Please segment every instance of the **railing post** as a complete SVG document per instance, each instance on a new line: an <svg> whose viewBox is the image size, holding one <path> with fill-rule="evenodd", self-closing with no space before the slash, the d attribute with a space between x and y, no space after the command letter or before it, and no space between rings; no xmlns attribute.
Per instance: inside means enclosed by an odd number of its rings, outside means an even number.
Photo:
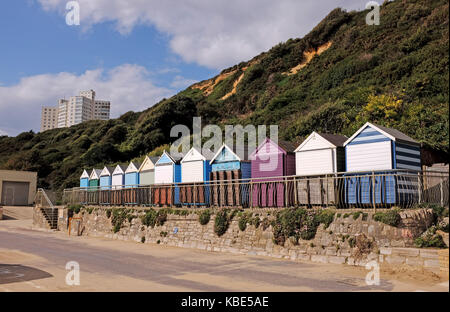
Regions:
<svg viewBox="0 0 450 312"><path fill-rule="evenodd" d="M298 207L298 189L297 180L295 176L294 178L294 193L295 203L295 207Z"/></svg>
<svg viewBox="0 0 450 312"><path fill-rule="evenodd" d="M375 192L375 174L373 170L372 173L372 194L373 208L374 212L376 211L376 207Z"/></svg>
<svg viewBox="0 0 450 312"><path fill-rule="evenodd" d="M250 180L249 187L250 187L249 194L249 201L250 199L249 207L252 208L253 208L253 182L254 181Z"/></svg>
<svg viewBox="0 0 450 312"><path fill-rule="evenodd" d="M422 187L421 178L421 174L422 173L418 172L418 203L421 204L422 202Z"/></svg>
<svg viewBox="0 0 450 312"><path fill-rule="evenodd" d="M284 192L285 196L284 195L285 208L288 208L289 204L288 197L288 185L287 178L285 178L285 188Z"/></svg>
<svg viewBox="0 0 450 312"><path fill-rule="evenodd" d="M192 196L193 194L194 208L196 207L196 192L197 194L196 189L196 185L194 181L193 186L193 192Z"/></svg>

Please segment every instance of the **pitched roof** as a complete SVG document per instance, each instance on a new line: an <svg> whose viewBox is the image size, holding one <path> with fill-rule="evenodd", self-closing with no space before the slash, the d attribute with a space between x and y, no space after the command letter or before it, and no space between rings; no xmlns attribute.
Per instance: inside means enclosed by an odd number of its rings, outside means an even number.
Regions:
<svg viewBox="0 0 450 312"><path fill-rule="evenodd" d="M93 171L91 172L90 179L94 174L99 178L101 174L101 172L103 170L97 169L93 169Z"/></svg>
<svg viewBox="0 0 450 312"><path fill-rule="evenodd" d="M380 129L394 137L397 140L418 144L421 144L402 132L396 129L386 127L373 124L376 127Z"/></svg>
<svg viewBox="0 0 450 312"><path fill-rule="evenodd" d="M398 142L398 141L420 146L420 143L416 141L400 131L396 129L376 125L369 122L367 122L344 143L344 146L351 142L352 140L368 126L378 131L392 140L396 142Z"/></svg>
<svg viewBox="0 0 450 312"><path fill-rule="evenodd" d="M159 157L155 156L150 156L149 158L152 162L154 164L158 161Z"/></svg>
<svg viewBox="0 0 450 312"><path fill-rule="evenodd" d="M346 136L334 134L322 133L318 133L319 135L337 147L342 147L347 139L348 139Z"/></svg>
<svg viewBox="0 0 450 312"><path fill-rule="evenodd" d="M122 171L124 174L128 166L127 164L119 164L113 169L115 170L118 166Z"/></svg>
<svg viewBox="0 0 450 312"><path fill-rule="evenodd" d="M296 148L295 144L291 142L280 140L279 140L277 144L278 144L279 148L280 147L287 152L294 152Z"/></svg>
<svg viewBox="0 0 450 312"><path fill-rule="evenodd" d="M81 176L80 175L80 179L86 178L89 179L90 175L87 171L88 170L83 170L83 172Z"/></svg>
<svg viewBox="0 0 450 312"><path fill-rule="evenodd" d="M115 167L107 166L105 166L102 171L103 174L103 170L106 168L111 176L112 174L115 169Z"/></svg>
<svg viewBox="0 0 450 312"><path fill-rule="evenodd" d="M136 172L140 170L139 169L141 165L141 163L136 161L131 161L127 167L126 170L127 172L129 167L130 168L131 165L135 165L134 166L136 170Z"/></svg>

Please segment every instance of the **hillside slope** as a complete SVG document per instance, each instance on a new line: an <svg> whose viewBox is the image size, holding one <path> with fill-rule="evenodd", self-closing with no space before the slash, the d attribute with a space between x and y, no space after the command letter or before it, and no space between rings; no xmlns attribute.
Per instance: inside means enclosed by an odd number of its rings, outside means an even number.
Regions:
<svg viewBox="0 0 450 312"><path fill-rule="evenodd" d="M224 70L216 77L196 84L140 113L129 112L117 119L108 121L93 121L64 129L56 129L37 134L25 132L16 137L0 137L0 168L39 171L39 187L60 189L77 185L81 168L101 167L106 164L125 162L151 152L155 154L172 141L169 135L171 127L176 124L191 125L193 116L201 116L203 123L230 124L279 124L281 138L298 142L313 130L350 135L367 121L397 128L421 142L427 147L449 154L449 124L448 119L449 85L449 5L447 1L403 1L385 2L381 9L381 26L366 26L365 21L366 12L345 12L339 9L334 10L303 39L291 39L248 61Z"/></svg>

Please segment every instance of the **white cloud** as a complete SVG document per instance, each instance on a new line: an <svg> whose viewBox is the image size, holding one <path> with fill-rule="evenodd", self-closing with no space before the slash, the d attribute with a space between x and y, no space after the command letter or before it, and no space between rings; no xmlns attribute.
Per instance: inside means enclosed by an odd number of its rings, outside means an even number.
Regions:
<svg viewBox="0 0 450 312"><path fill-rule="evenodd" d="M8 136L8 133L5 131L1 129L0 130L0 136Z"/></svg>
<svg viewBox="0 0 450 312"><path fill-rule="evenodd" d="M155 86L150 77L150 73L142 66L126 64L114 68L106 72L101 69L87 70L81 75L65 72L54 74L45 74L26 77L21 79L18 84L10 86L0 86L0 128L12 135L32 129L38 132L40 125L41 106L56 106L58 99L76 95L82 90L95 89L97 99L111 100L111 118L117 117L121 114L130 110L138 111L146 109L165 97L169 97L175 91L166 88Z"/></svg>
<svg viewBox="0 0 450 312"><path fill-rule="evenodd" d="M171 49L185 61L197 63L212 68L221 69L251 58L277 44L290 38L301 37L311 30L320 20L336 7L341 7L349 9L363 9L367 1L357 0L202 0L136 0L132 1L114 0L79 0L81 16L81 26L87 28L95 24L107 21L114 21L119 32L126 35L137 25L142 24L154 26L161 32L169 35ZM66 0L38 0L44 9L50 11L58 11L64 15Z"/></svg>

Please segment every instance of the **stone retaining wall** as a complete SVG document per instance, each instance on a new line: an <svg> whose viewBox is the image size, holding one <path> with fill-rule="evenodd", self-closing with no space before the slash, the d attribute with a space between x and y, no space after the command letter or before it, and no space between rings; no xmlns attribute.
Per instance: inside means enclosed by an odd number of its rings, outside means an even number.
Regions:
<svg viewBox="0 0 450 312"><path fill-rule="evenodd" d="M154 243L187 248L195 248L204 250L267 256L295 260L301 260L326 263L357 265L364 265L368 262L374 260L391 264L403 264L426 269L435 273L441 273L442 269L448 273L448 249L442 251L435 249L423 249L413 248L415 239L433 223L433 210L427 209L402 211L400 226L394 227L373 220L373 212L368 213L365 217L361 214L356 220L352 215L345 217L346 211L340 211L328 228L321 224L318 229L315 238L311 240L300 240L298 244L294 244L289 240L282 246L276 245L273 240L272 225L263 230L262 224L257 228L249 224L244 232L239 229L237 216L232 220L226 233L219 238L214 231L214 214L207 225L201 225L198 220L198 215L192 214L186 216L168 215L167 220L163 226L147 227L143 225L138 215L143 213L138 210L133 213L137 216L131 220L131 225L126 219L118 233L112 233L112 225L105 208L96 207L90 214L86 211L76 216L82 218L81 222L72 222L71 233L85 235L105 237L114 239L150 243ZM261 221L265 218L274 218L276 210L270 209L260 209L253 212L259 214ZM67 209L64 209L59 220L59 230L68 231L67 216Z"/></svg>

